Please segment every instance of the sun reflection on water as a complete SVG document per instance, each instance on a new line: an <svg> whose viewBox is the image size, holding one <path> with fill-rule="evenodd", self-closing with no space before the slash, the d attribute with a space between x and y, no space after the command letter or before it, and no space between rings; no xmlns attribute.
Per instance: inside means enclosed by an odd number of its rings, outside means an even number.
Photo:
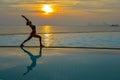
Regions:
<svg viewBox="0 0 120 80"><path fill-rule="evenodd" d="M45 33L49 33L53 31L53 30L52 26L46 25L44 26L42 26L42 32Z"/></svg>
<svg viewBox="0 0 120 80"><path fill-rule="evenodd" d="M47 46L51 46L54 41L53 38L53 34L50 33L54 30L53 29L52 26L46 25L47 26L42 26L42 31L44 34L43 33L44 45Z"/></svg>

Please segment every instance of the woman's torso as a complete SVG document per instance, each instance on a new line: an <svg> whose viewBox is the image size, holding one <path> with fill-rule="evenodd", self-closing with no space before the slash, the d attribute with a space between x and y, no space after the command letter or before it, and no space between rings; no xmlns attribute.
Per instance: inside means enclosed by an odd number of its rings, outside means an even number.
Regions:
<svg viewBox="0 0 120 80"><path fill-rule="evenodd" d="M34 25L30 25L30 26L32 30L32 31L36 31L36 26Z"/></svg>

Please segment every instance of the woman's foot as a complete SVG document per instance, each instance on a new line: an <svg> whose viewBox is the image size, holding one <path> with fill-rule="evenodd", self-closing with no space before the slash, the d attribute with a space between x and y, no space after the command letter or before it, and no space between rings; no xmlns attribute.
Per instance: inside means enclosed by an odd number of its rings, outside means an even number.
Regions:
<svg viewBox="0 0 120 80"><path fill-rule="evenodd" d="M22 44L19 46L23 47L25 45Z"/></svg>
<svg viewBox="0 0 120 80"><path fill-rule="evenodd" d="M46 47L44 45L40 45L40 47Z"/></svg>

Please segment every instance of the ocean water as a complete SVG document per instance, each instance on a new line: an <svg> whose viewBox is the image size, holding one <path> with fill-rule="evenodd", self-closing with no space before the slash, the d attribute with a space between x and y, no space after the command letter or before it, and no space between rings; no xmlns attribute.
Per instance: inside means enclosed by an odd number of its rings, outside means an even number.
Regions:
<svg viewBox="0 0 120 80"><path fill-rule="evenodd" d="M22 47L24 48L16 47L0 47L0 80L120 80L120 50L110 49L92 49L72 48L49 48L45 47L41 48L31 47ZM39 26L37 27L37 31L38 35L42 36L42 41L45 46L62 46L81 47L90 46L99 47L120 47L120 31L119 33L120 27L99 26L50 26L46 25L48 26ZM0 29L0 46L19 46L29 35L30 31L29 27L23 26L1 26ZM31 45L38 46L39 42L37 38L33 38L24 45Z"/></svg>
<svg viewBox="0 0 120 80"><path fill-rule="evenodd" d="M46 46L63 46L80 47L98 47L120 47L120 27L101 26L51 26L45 25L47 26L39 26L37 27L37 31L38 35L42 36L42 43ZM3 27L4 26L0 27L0 45L3 46L19 46L22 42L23 41L29 36L30 31L31 31L29 27L25 26L7 26ZM39 45L39 43L38 39L34 38L33 39L29 41L24 45L37 46Z"/></svg>

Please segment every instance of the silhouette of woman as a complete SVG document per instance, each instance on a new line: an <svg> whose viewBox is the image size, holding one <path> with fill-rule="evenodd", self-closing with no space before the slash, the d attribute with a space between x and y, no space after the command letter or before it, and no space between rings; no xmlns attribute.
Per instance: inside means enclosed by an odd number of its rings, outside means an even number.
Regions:
<svg viewBox="0 0 120 80"><path fill-rule="evenodd" d="M27 71L22 75L25 75L29 73L34 67L35 69L37 59L41 57L42 55L42 48L44 47L40 47L40 50L38 55L34 55L30 52L26 50L22 47L21 48L26 54L27 52L27 54L30 58L32 62L28 67L27 65Z"/></svg>
<svg viewBox="0 0 120 80"><path fill-rule="evenodd" d="M27 22L26 21L26 25L30 27L32 30L32 32L31 32L29 37L24 41L22 43L20 46L25 46L23 44L32 38L32 37L39 38L39 40L40 46L44 46L42 44L42 40L41 36L37 35L36 32L36 26L32 24L32 22L27 18L23 15L21 15Z"/></svg>

